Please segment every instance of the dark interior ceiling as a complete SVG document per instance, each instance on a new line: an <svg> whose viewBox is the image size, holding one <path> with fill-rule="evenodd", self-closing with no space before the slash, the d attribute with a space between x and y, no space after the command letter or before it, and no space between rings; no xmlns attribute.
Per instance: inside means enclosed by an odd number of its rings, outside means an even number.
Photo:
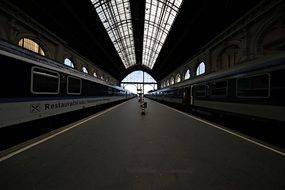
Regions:
<svg viewBox="0 0 285 190"><path fill-rule="evenodd" d="M27 0L23 1L15 0L6 0L18 7L51 31L67 42L69 46L87 58L119 80L121 80L133 70L142 69L150 73L156 80L160 80L200 50L203 46L258 3L260 0L250 0L245 1L237 0L220 0L216 1L210 0L185 0L168 36L154 67L152 70L148 70L139 64L129 69L125 68L97 14L90 0L60 0L56 1L40 0ZM136 52L137 56L142 56L143 32L145 0L130 0L133 23L133 28Z"/></svg>

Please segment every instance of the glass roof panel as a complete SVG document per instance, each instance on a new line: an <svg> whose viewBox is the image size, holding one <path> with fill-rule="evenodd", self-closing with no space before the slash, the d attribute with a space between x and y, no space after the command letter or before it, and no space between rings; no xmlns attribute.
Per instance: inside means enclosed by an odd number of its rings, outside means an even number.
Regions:
<svg viewBox="0 0 285 190"><path fill-rule="evenodd" d="M131 15L131 12L129 0L90 0L94 6L97 13L107 32L125 67L127 68L135 64L136 64L135 53L135 49L133 35Z"/></svg>
<svg viewBox="0 0 285 190"><path fill-rule="evenodd" d="M173 23L182 4L183 0L163 0L165 1L157 0L146 0L145 20L144 23L144 32L143 53L143 57L142 64L152 69L155 63L161 49L164 43Z"/></svg>

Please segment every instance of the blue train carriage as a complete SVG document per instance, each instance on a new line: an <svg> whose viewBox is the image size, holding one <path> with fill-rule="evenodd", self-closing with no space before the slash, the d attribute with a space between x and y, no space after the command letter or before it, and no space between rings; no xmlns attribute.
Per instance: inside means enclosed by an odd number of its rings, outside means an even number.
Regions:
<svg viewBox="0 0 285 190"><path fill-rule="evenodd" d="M0 46L0 52L1 72L0 76L2 88L0 98L0 128L33 120L82 109L112 102L127 99L134 96L123 88L110 85L105 82L63 65L29 51L1 41Z"/></svg>
<svg viewBox="0 0 285 190"><path fill-rule="evenodd" d="M148 96L154 99L178 104L188 109L195 110L201 110L213 113L235 115L259 119L264 119L280 121L285 121L285 82L284 78L285 72L285 53L267 57L240 65L228 70L197 77L153 92Z"/></svg>

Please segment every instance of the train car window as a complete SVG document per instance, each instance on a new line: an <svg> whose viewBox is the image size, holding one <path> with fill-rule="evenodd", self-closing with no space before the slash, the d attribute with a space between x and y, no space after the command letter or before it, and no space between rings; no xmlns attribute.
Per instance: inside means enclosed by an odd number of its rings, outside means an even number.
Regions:
<svg viewBox="0 0 285 190"><path fill-rule="evenodd" d="M113 95L114 93L113 92L113 88L109 87L108 88L107 92L109 96L110 95ZM115 90L115 89L114 88L114 90Z"/></svg>
<svg viewBox="0 0 285 190"><path fill-rule="evenodd" d="M206 85L198 85L200 86L195 86L194 89L194 93L196 97L206 97Z"/></svg>
<svg viewBox="0 0 285 190"><path fill-rule="evenodd" d="M32 68L31 77L31 92L34 94L58 94L59 92L60 77L59 73L42 68L34 67Z"/></svg>
<svg viewBox="0 0 285 190"><path fill-rule="evenodd" d="M82 84L81 79L70 76L68 76L67 79L67 94L76 95L80 95L81 93Z"/></svg>
<svg viewBox="0 0 285 190"><path fill-rule="evenodd" d="M177 92L176 97L181 98L183 97L183 89L178 89Z"/></svg>
<svg viewBox="0 0 285 190"><path fill-rule="evenodd" d="M212 82L210 85L211 89L210 93L211 91L211 96L216 97L226 97L227 95L228 84L227 81L220 81L216 82Z"/></svg>
<svg viewBox="0 0 285 190"><path fill-rule="evenodd" d="M238 79L237 80L237 97L246 98L250 97L251 98L265 98L269 97L270 93L270 75L268 74L263 74L261 75L252 76Z"/></svg>

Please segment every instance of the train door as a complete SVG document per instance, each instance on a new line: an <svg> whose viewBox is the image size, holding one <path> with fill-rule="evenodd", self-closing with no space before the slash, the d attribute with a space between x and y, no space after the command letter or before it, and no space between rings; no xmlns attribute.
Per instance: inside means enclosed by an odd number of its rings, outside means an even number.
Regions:
<svg viewBox="0 0 285 190"><path fill-rule="evenodd" d="M182 97L183 95L182 99L183 97L183 103L182 101L183 105L189 106L191 103L191 91L190 86L186 86L188 87L184 87L183 89L183 93Z"/></svg>
<svg viewBox="0 0 285 190"><path fill-rule="evenodd" d="M193 92L194 88L194 85L191 85L189 95L190 93L190 105L192 106L194 103L194 96L193 98L194 90Z"/></svg>

